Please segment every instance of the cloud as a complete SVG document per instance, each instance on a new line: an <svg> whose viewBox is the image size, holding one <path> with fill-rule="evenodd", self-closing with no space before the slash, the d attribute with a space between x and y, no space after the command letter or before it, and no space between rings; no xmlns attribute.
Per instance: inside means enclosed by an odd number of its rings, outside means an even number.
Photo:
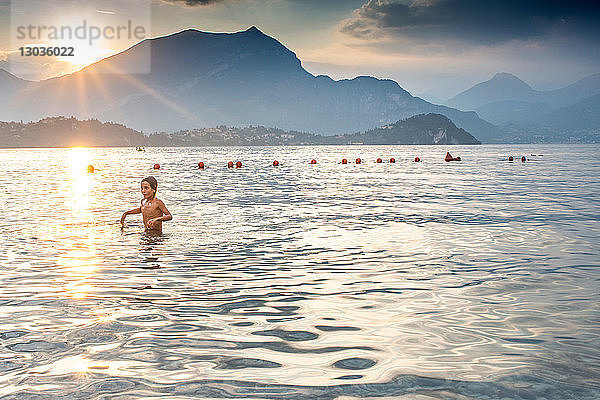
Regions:
<svg viewBox="0 0 600 400"><path fill-rule="evenodd" d="M312 10L315 13L334 10L343 10L349 8L350 10L361 5L364 0L267 0L255 0L256 3L263 4L268 8L269 7L275 5L288 3L294 6ZM238 1L239 0L159 0L168 4L177 4L189 7L202 6L218 3ZM0 0L0 5L2 1L10 1L8 0Z"/></svg>
<svg viewBox="0 0 600 400"><path fill-rule="evenodd" d="M177 4L190 7L201 6L209 5L211 4L223 2L228 0L161 0L164 2L170 4Z"/></svg>
<svg viewBox="0 0 600 400"><path fill-rule="evenodd" d="M355 10L352 17L342 22L339 27L341 32L355 37L368 39L392 35L425 41L438 40L456 40L473 44L493 45L513 40L528 40L546 37L577 37L592 41L600 35L600 2L575 0L570 1L544 0L534 0L528 1L510 0L370 0L361 7Z"/></svg>

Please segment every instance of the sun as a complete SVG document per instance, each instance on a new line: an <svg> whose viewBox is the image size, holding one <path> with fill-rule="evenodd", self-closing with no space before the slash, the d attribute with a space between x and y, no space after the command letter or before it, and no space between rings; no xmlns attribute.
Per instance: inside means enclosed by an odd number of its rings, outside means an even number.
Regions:
<svg viewBox="0 0 600 400"><path fill-rule="evenodd" d="M115 49L104 48L100 46L90 46L75 41L73 42L65 42L61 43L60 48L65 47L68 49L70 54L70 48L73 48L71 56L66 55L57 57L57 61L64 62L72 64L73 68L78 69L85 67L116 53Z"/></svg>

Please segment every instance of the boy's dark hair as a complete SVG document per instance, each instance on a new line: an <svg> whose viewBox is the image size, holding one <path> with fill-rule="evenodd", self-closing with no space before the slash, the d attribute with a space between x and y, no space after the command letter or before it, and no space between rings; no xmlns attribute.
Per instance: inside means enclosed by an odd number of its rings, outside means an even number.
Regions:
<svg viewBox="0 0 600 400"><path fill-rule="evenodd" d="M158 184L157 180L152 176L145 177L147 178L142 179L142 182L146 181L155 192L154 196L156 194Z"/></svg>

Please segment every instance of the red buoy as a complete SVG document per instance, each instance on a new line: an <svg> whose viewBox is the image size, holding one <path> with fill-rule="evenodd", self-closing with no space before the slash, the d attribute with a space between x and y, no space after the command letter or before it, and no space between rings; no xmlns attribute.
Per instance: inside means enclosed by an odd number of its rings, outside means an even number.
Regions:
<svg viewBox="0 0 600 400"><path fill-rule="evenodd" d="M205 167L204 163L203 162L199 162L198 164L198 168L200 169L204 169Z"/></svg>
<svg viewBox="0 0 600 400"><path fill-rule="evenodd" d="M157 164L154 164L153 168L156 170L160 169L160 164L156 163Z"/></svg>
<svg viewBox="0 0 600 400"><path fill-rule="evenodd" d="M95 169L93 165L88 165L87 168L87 172L90 173L94 173Z"/></svg>
<svg viewBox="0 0 600 400"><path fill-rule="evenodd" d="M314 159L313 158L310 162L310 164L315 164L318 162Z"/></svg>
<svg viewBox="0 0 600 400"><path fill-rule="evenodd" d="M522 156L521 160L522 162L526 162L526 157L524 156Z"/></svg>
<svg viewBox="0 0 600 400"><path fill-rule="evenodd" d="M345 159L342 159L341 163L343 164L347 164L347 159L343 158Z"/></svg>
<svg viewBox="0 0 600 400"><path fill-rule="evenodd" d="M415 157L414 162L420 162L421 161L419 157Z"/></svg>
<svg viewBox="0 0 600 400"><path fill-rule="evenodd" d="M361 164L362 160L359 158L358 158L355 160L356 164Z"/></svg>
<svg viewBox="0 0 600 400"><path fill-rule="evenodd" d="M276 160L273 161L273 166L279 166L279 162Z"/></svg>
<svg viewBox="0 0 600 400"><path fill-rule="evenodd" d="M228 168L233 168L234 164L233 161L229 161L227 165Z"/></svg>
<svg viewBox="0 0 600 400"><path fill-rule="evenodd" d="M382 163L382 159L381 158L377 158L376 162L378 163Z"/></svg>
<svg viewBox="0 0 600 400"><path fill-rule="evenodd" d="M452 157L448 151L445 157L445 161L447 162L454 161L461 161L461 158L459 157Z"/></svg>
<svg viewBox="0 0 600 400"><path fill-rule="evenodd" d="M236 165L236 168L241 168L242 166L242 165L241 161L237 161L235 165Z"/></svg>
<svg viewBox="0 0 600 400"><path fill-rule="evenodd" d="M508 159L509 162L512 162L514 160L513 156L509 156Z"/></svg>
<svg viewBox="0 0 600 400"><path fill-rule="evenodd" d="M391 163L395 163L397 161L393 158L390 158L389 162Z"/></svg>

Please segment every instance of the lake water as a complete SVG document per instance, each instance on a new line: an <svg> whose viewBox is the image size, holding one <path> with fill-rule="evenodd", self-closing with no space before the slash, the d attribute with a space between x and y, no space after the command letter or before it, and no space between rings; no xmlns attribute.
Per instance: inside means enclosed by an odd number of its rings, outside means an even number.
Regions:
<svg viewBox="0 0 600 400"><path fill-rule="evenodd" d="M600 145L554 145L482 146L379 146L184 148L110 149L0 149L0 399L266 398L273 399L348 399L374 397L406 399L600 399ZM158 195L173 214L160 236L144 234L140 215L130 215L123 230L117 222L123 212L140 204L139 180L151 174L159 180ZM464 160L459 163L444 163L446 149ZM528 155L527 163L505 161L508 155ZM229 160L244 162L242 169L226 169ZM376 158L396 157L397 163L375 163ZM202 171L193 167L201 160L210 168ZM88 163L98 168L95 174L85 173ZM424 162L411 162L418 155Z"/></svg>

